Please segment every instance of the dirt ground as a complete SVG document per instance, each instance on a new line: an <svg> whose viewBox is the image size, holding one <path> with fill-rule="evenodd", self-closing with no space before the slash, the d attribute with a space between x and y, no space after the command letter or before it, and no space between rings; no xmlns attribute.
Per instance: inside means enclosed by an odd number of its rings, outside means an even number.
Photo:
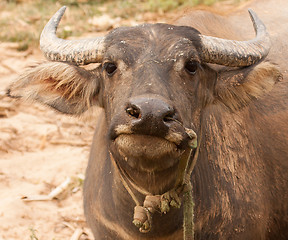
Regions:
<svg viewBox="0 0 288 240"><path fill-rule="evenodd" d="M0 240L53 239L69 239L81 229L84 233L80 239L93 239L86 228L82 206L82 191L81 184L83 180L89 152L89 147L93 133L93 121L81 120L61 115L52 110L37 104L22 103L5 96L5 88L23 71L24 67L38 61L43 60L41 54L38 50L29 50L25 52L17 52L14 44L8 44L0 43L0 51L2 56L0 62L0 190ZM30 198L39 195L47 195L56 187L68 179L72 179L72 184L67 188L66 193L51 200L39 201L25 201L25 197Z"/></svg>

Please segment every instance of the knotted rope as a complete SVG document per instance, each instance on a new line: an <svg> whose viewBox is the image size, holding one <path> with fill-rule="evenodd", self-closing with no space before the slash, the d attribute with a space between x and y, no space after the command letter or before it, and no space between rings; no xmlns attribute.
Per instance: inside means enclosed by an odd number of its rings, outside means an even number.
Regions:
<svg viewBox="0 0 288 240"><path fill-rule="evenodd" d="M197 137L193 130L189 129L185 129L191 140L188 143L189 149L186 149L181 158L178 167L178 173L174 188L161 195L152 195L148 192L134 184L114 159L111 153L110 154L111 159L116 168L119 172L120 178L123 185L135 203L133 223L142 233L146 233L150 231L152 227L152 214L157 211L165 214L170 211L170 207L179 208L181 207L182 197L184 202L183 211L184 214L183 229L184 240L194 240L194 224L193 217L194 205L192 193L192 186L190 181L190 177L195 166L199 152L199 147L197 147ZM142 206L128 184L128 183L139 192L146 196ZM193 150L195 151L191 162L189 161Z"/></svg>

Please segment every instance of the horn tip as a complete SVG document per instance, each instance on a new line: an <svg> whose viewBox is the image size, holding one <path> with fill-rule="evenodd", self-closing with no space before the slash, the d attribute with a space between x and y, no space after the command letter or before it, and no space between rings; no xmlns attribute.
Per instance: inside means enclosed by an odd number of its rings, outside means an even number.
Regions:
<svg viewBox="0 0 288 240"><path fill-rule="evenodd" d="M253 23L257 18L258 20L258 17L256 13L250 8L249 7L248 12L249 13L251 20L252 18Z"/></svg>
<svg viewBox="0 0 288 240"><path fill-rule="evenodd" d="M67 7L66 6L62 6L53 16L50 20L50 21L54 21L57 25L59 23L65 12Z"/></svg>
<svg viewBox="0 0 288 240"><path fill-rule="evenodd" d="M248 8L249 15L250 14L255 14L254 10L250 8Z"/></svg>
<svg viewBox="0 0 288 240"><path fill-rule="evenodd" d="M47 24L46 26L50 26L51 25L56 30L60 21L62 18L65 12L67 7L65 6L64 6L60 8L54 15Z"/></svg>
<svg viewBox="0 0 288 240"><path fill-rule="evenodd" d="M67 5L66 7L65 5L61 7L58 11L65 12L66 8L67 10Z"/></svg>
<svg viewBox="0 0 288 240"><path fill-rule="evenodd" d="M66 10L67 6L63 6L56 12L55 16L56 15L58 19L60 17L61 18L64 14Z"/></svg>
<svg viewBox="0 0 288 240"><path fill-rule="evenodd" d="M261 31L265 31L266 29L265 25L255 12L250 8L249 7L248 11L253 24L254 29L256 33L256 35L259 30Z"/></svg>

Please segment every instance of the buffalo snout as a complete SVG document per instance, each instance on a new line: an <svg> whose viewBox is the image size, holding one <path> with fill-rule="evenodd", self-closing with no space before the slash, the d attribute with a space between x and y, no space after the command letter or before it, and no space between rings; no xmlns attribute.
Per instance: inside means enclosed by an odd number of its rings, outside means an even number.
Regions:
<svg viewBox="0 0 288 240"><path fill-rule="evenodd" d="M156 137L163 139L176 145L178 148L183 149L187 147L187 143L191 138L183 125L180 114L173 105L170 100L155 94L141 95L129 98L122 108L120 108L115 116L111 120L109 135L111 140L115 140L119 136L124 134Z"/></svg>
<svg viewBox="0 0 288 240"><path fill-rule="evenodd" d="M126 113L129 117L132 131L136 133L147 135L152 135L156 136L163 137L167 134L168 130L169 130L170 124L176 117L175 109L169 102L156 97L135 97L130 99L126 105L125 109Z"/></svg>

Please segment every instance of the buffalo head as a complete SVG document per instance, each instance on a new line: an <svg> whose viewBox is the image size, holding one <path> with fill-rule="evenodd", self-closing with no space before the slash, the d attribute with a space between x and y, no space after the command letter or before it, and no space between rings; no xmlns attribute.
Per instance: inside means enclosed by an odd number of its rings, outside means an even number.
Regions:
<svg viewBox="0 0 288 240"><path fill-rule="evenodd" d="M27 70L9 89L9 94L39 101L63 113L79 115L87 110L90 106L97 105L104 109L105 119L101 130L105 134L92 145L99 145L108 150L105 157L112 158L134 184L153 194L159 194L169 190L175 182L179 160L197 136L201 135L201 118L210 106L220 107L228 111L236 111L246 106L254 99L269 91L280 76L276 66L262 60L268 55L271 43L269 36L264 25L253 11L249 11L257 35L254 39L246 41L227 40L202 35L196 29L186 26L177 26L165 24L145 24L134 27L122 27L112 31L104 37L82 40L63 40L56 37L56 29L65 10L63 6L51 19L43 30L40 41L41 50L49 61L41 63ZM88 70L82 66L91 63L99 63L92 69ZM90 158L97 159L97 153Z"/></svg>

